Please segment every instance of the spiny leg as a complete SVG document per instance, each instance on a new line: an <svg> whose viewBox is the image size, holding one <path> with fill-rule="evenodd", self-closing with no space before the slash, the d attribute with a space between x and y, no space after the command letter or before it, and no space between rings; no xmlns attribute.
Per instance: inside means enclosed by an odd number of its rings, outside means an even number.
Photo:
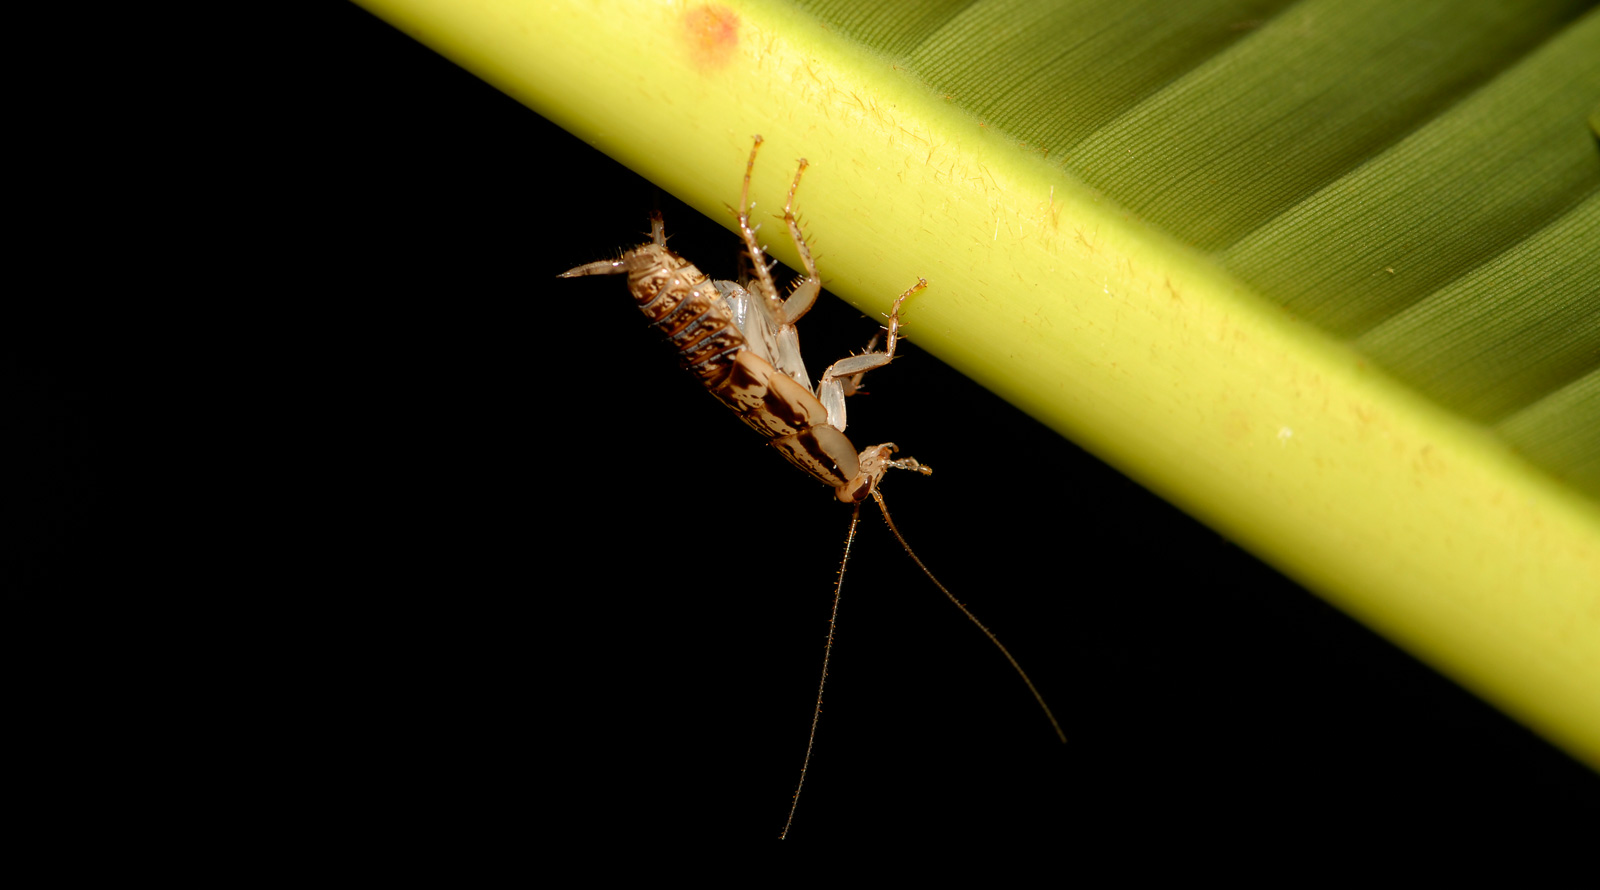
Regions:
<svg viewBox="0 0 1600 890"><path fill-rule="evenodd" d="M764 252L757 242L755 232L749 222L751 206L748 197L753 168L759 149L765 140L757 133L753 138L752 150L749 156L741 190L740 201L737 217L741 236L745 243L747 252L755 268L756 277L760 298L774 304L778 303L777 292L770 273L770 268L764 260Z"/></svg>
<svg viewBox="0 0 1600 890"><path fill-rule="evenodd" d="M885 366L893 359L900 329L900 310L904 301L927 286L926 279L919 278L918 282L897 297L893 304L886 328L887 342L884 352L870 352L876 343L877 335L868 345L869 352L840 360L829 367L819 381L817 393L825 408L830 425L841 431L845 430L846 416L844 397L858 389L862 376L868 371Z"/></svg>
<svg viewBox="0 0 1600 890"><path fill-rule="evenodd" d="M894 356L901 326L900 313L901 307L906 299L927 287L926 279L919 278L918 282L897 297L887 318L888 324L884 327L887 334L886 348L881 352L870 352L840 360L829 367L823 377L824 381L844 377L854 377L858 383L860 376L867 371L887 365ZM869 342L869 350L873 344Z"/></svg>
<svg viewBox="0 0 1600 890"><path fill-rule="evenodd" d="M847 397L858 393L866 393L860 387L860 383L866 372L861 372L842 379L841 392ZM876 332L865 348L865 352L870 353L875 350L883 332L880 328L880 331Z"/></svg>
<svg viewBox="0 0 1600 890"><path fill-rule="evenodd" d="M795 195L802 176L808 165L808 161L802 157L798 163L798 168L787 195L783 218L800 257L805 277L796 283L789 296L783 303L783 324L794 324L809 311L814 304L822 285L812 254L800 228L798 219L793 211Z"/></svg>
<svg viewBox="0 0 1600 890"><path fill-rule="evenodd" d="M926 288L927 284L926 280L919 277L918 282L899 295L892 305L891 312L888 317L888 324L885 329L887 334L887 342L884 354L886 360L893 357L900 327L900 310L905 300Z"/></svg>

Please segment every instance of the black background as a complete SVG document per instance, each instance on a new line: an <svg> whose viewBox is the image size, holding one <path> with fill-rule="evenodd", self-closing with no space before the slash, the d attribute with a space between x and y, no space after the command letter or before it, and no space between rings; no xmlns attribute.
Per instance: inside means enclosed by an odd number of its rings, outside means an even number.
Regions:
<svg viewBox="0 0 1600 890"><path fill-rule="evenodd" d="M643 324L619 279L556 280L556 273L640 242L658 205L675 249L718 278L735 274L737 241L724 229L357 7L332 3L304 15L246 132L199 141L190 231L206 303L150 301L137 347L78 343L46 360L13 361L12 383L42 480L18 564L59 646L93 661L83 700L101 726L142 739L140 751L100 766L106 781L150 758L206 779L184 794L294 806L308 823L451 825L488 839L540 831L701 839L776 837L799 769L849 510L776 456L683 373ZM1247 830L1263 822L1503 820L1596 809L1596 775L1228 542L912 346L850 405L856 444L892 440L938 472L890 476L884 491L899 525L932 569L1010 646L1057 711L1071 742L1063 749L1005 662L918 572L868 509L849 569L820 736L793 837L1065 838L1081 830ZM875 323L828 295L800 327L812 369L865 344Z"/></svg>

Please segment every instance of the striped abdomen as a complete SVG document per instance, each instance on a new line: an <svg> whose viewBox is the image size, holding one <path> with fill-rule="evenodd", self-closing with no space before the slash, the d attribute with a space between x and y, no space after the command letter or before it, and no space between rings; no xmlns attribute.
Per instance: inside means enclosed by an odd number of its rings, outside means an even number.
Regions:
<svg viewBox="0 0 1600 890"><path fill-rule="evenodd" d="M681 365L710 388L728 376L733 356L745 347L746 341L712 281L689 262L663 246L651 243L631 251L624 259L628 269L629 287L640 309L665 336L676 351Z"/></svg>
<svg viewBox="0 0 1600 890"><path fill-rule="evenodd" d="M664 246L651 243L639 247L625 256L630 288L640 308L677 351L680 363L750 426L768 438L791 463L834 489L859 476L858 452L842 432L829 425L825 408L816 395L749 349L716 285L693 265Z"/></svg>

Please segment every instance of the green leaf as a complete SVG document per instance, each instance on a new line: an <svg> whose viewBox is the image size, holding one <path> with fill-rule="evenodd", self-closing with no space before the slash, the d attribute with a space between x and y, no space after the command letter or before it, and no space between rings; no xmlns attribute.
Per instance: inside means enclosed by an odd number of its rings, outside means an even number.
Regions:
<svg viewBox="0 0 1600 890"><path fill-rule="evenodd" d="M368 0L365 5L710 215L719 216L755 132L766 136L769 156L809 158L804 205L834 291L873 313L919 275L932 283L912 307L914 340L1591 763L1600 767L1600 174L1595 98L1600 92L1600 14L1573 2L828 3L622 4ZM787 169L758 166L752 190L767 207L785 190Z"/></svg>

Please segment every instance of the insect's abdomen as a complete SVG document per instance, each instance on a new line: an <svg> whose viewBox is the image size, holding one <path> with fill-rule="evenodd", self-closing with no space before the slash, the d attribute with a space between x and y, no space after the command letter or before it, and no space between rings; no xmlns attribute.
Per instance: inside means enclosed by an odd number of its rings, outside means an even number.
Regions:
<svg viewBox="0 0 1600 890"><path fill-rule="evenodd" d="M670 345L677 351L680 363L710 389L729 377L733 356L745 347L746 341L713 283L692 264L662 246L648 243L626 257L629 268L629 285L640 309L667 338Z"/></svg>
<svg viewBox="0 0 1600 890"><path fill-rule="evenodd" d="M642 312L665 334L682 364L743 421L764 436L794 465L830 486L837 487L858 475L858 454L843 433L829 425L825 408L812 392L745 347L747 342L713 282L686 260L661 245L647 243L625 257L629 270L629 286Z"/></svg>
<svg viewBox="0 0 1600 890"><path fill-rule="evenodd" d="M733 357L730 375L720 383L709 388L716 397L739 415L747 424L772 440L772 445L795 466L835 489L859 474L859 464L856 450L843 433L829 424L825 407L809 389L775 368L751 350L742 350Z"/></svg>

